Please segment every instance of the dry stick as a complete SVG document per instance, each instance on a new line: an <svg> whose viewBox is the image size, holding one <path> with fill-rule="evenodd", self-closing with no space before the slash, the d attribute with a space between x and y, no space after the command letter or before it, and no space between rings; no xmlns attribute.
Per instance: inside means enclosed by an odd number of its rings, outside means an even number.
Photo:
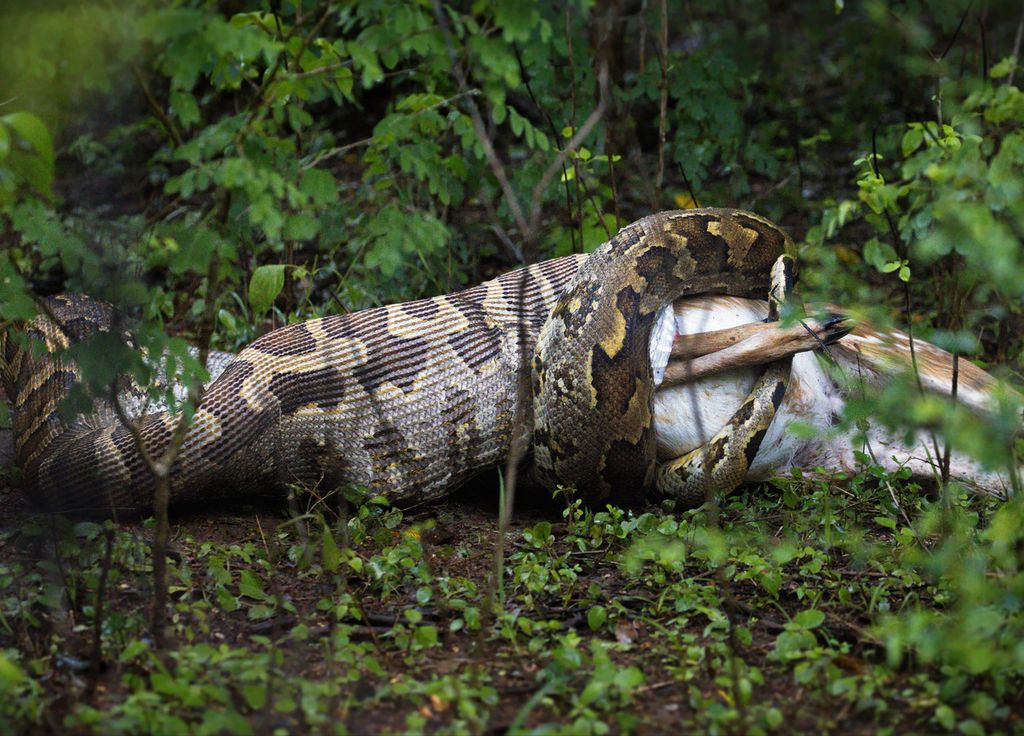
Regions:
<svg viewBox="0 0 1024 736"><path fill-rule="evenodd" d="M577 96L574 52L571 28L571 17L570 8L567 3L564 14L564 31L566 40L569 65L570 95L570 129L575 133L577 120ZM574 156L572 164L574 175L574 185L576 196L576 213L579 223L578 234L580 242L580 248L578 252L582 252L584 247L583 238L583 209L580 191L580 171L579 158ZM572 216L571 205L568 214Z"/></svg>
<svg viewBox="0 0 1024 736"><path fill-rule="evenodd" d="M282 67L287 65L287 51L282 51L277 56L271 69L265 76L260 86L249 102L245 118L236 135L234 143L236 147L240 146L244 133L255 123L261 120L266 114L270 107L265 100L265 95L270 85L275 81ZM330 14L332 6L330 2L324 2L322 15L307 35L303 36L294 56L294 64L298 61L325 23ZM297 22L282 40L282 46L286 49L290 40L301 31L301 25Z"/></svg>
<svg viewBox="0 0 1024 736"><path fill-rule="evenodd" d="M987 8L986 7L978 17L978 20L982 50L982 73L983 79L988 79L989 74L987 36L985 26L985 17Z"/></svg>
<svg viewBox="0 0 1024 736"><path fill-rule="evenodd" d="M467 104L475 131L489 165L499 183L517 225L524 236L531 231L521 205L512 188L503 166L499 160L485 128L481 114L472 96L467 96ZM460 90L464 93L469 87L454 45L448 23L439 0L432 0L435 18L440 28L452 66L452 71Z"/></svg>
<svg viewBox="0 0 1024 736"><path fill-rule="evenodd" d="M945 445L941 463L941 479L944 487L948 482L951 457L951 440L947 438ZM959 365L959 350L953 350L953 369L951 381L951 399L954 405L956 404L958 391Z"/></svg>
<svg viewBox="0 0 1024 736"><path fill-rule="evenodd" d="M521 370L517 386L517 397L516 410L512 426L512 441L504 473L505 502L499 512L499 526L494 555L495 561L487 595L488 605L485 609L477 641L477 650L482 652L489 619L494 615L496 595L499 588L504 554L504 543L514 502L514 494L518 466L525 449L519 439L523 408L522 377ZM509 208L524 239L529 243L531 230L519 201L511 187L503 165L498 158L485 127L479 110L472 96L467 96L467 104L477 137L490 167L503 191ZM468 91L468 84L452 39L450 29L439 0L433 0L435 18L440 28L453 69L453 74L461 92ZM520 342L524 328L523 320L519 318ZM519 262L524 262L522 250L516 248ZM521 288L518 307L521 314L523 305Z"/></svg>
<svg viewBox="0 0 1024 736"><path fill-rule="evenodd" d="M517 44L513 44L513 49L524 85L528 94L535 106L546 119L553 143L559 140L560 135L549 112L543 108L534 93ZM563 162L562 171L562 180L566 201L566 208L571 217L572 204L567 172L568 172ZM583 248L582 241L578 249L576 243L576 232L570 228L572 252L582 252ZM501 231L500 235L505 232Z"/></svg>
<svg viewBox="0 0 1024 736"><path fill-rule="evenodd" d="M677 164L678 169L692 201L695 207L700 207L701 205L693 189L682 165L683 164Z"/></svg>
<svg viewBox="0 0 1024 736"><path fill-rule="evenodd" d="M183 443L190 425L188 414L182 411L170 443L157 461L149 468L156 481L154 497L156 524L153 553L154 594L153 599L152 625L154 640L157 649L162 649L165 644L166 609L168 596L166 556L170 533L169 527L168 510L170 498L170 472L174 461ZM199 362L206 367L213 330L216 300L213 294L216 290L218 259L216 255L212 255L209 260L206 280L207 286L206 297L200 330L200 345ZM206 388L201 382L189 388L189 403L194 407L198 407Z"/></svg>
<svg viewBox="0 0 1024 736"><path fill-rule="evenodd" d="M648 30L646 20L646 13L648 0L642 0L640 12L640 29L638 45L638 70L642 74L646 63L646 38Z"/></svg>
<svg viewBox="0 0 1024 736"><path fill-rule="evenodd" d="M604 221L604 211L592 190L590 188L583 177L578 177L578 182L587 198L591 204L598 216L599 221L604 231L607 238L610 239L613 234ZM582 229L582 221L581 223L581 231Z"/></svg>
<svg viewBox="0 0 1024 736"><path fill-rule="evenodd" d="M602 117L607 106L607 66L602 63L598 78L600 94L599 104L565 147L548 167L533 190L528 219L518 198L512 189L504 167L498 158L492 143L486 131L480 111L471 95L467 95L467 103L476 134L491 168L505 196L510 210L527 244L531 243L537 233L543 195L548 185L572 153L577 150ZM468 84L453 43L449 25L439 0L433 0L435 17L441 30L457 82L462 92L468 89Z"/></svg>
<svg viewBox="0 0 1024 736"><path fill-rule="evenodd" d="M598 77L599 91L599 104L547 169L533 189L528 219L510 184L504 168L487 133L482 117L472 95L465 96L476 134L490 166L504 193L510 210L519 227L525 244L529 248L537 233L543 195L549 183L562 168L568 158L584 141L603 116L607 106L608 93L607 84L608 76L607 65L602 62ZM512 441L505 469L505 502L499 518L499 533L495 551L496 569L500 571L504 553L504 538L507 533L514 500L518 466L526 450L523 428L526 402L529 398L529 362L524 351L520 357L517 385L517 399L512 431ZM435 18L440 28L453 69L453 74L461 92L465 93L468 88L466 77L454 45L447 18L439 0L432 0ZM526 321L523 317L526 271L521 275L518 305L519 344L525 348ZM499 581L492 577L490 599L492 603ZM481 633L487 628L481 625Z"/></svg>
<svg viewBox="0 0 1024 736"><path fill-rule="evenodd" d="M614 157L611 146L612 141L611 136L611 125L605 125L605 136L606 140L605 147L608 158L609 176L616 222L616 229L621 229L622 225L622 219L620 206L618 197L617 178L615 174Z"/></svg>
<svg viewBox="0 0 1024 736"><path fill-rule="evenodd" d="M1016 59L1019 65L1022 39L1024 36L1024 5L1022 5L1022 13L1016 31L1015 39L1011 55ZM1008 85L1013 85L1016 68L1016 64L1011 70L1006 81Z"/></svg>
<svg viewBox="0 0 1024 736"><path fill-rule="evenodd" d="M372 144L375 139L374 135L366 138L319 152L311 160L299 167L304 170L313 168L328 158L336 157L354 149ZM462 92L422 109L417 110L415 114L420 114L446 106L469 94L480 94L475 89L467 92ZM292 75L292 80L300 75Z"/></svg>
<svg viewBox="0 0 1024 736"><path fill-rule="evenodd" d="M109 571L112 564L114 533L114 528L108 521L104 529L104 537L105 547L100 579L97 586L96 599L94 610L93 645L91 664L93 670L97 671L101 668L102 658L102 627L106 587L109 576ZM95 685L95 678L90 678L88 686L91 691Z"/></svg>
<svg viewBox="0 0 1024 736"><path fill-rule="evenodd" d="M549 165L533 190L531 201L530 222L529 232L531 236L536 234L538 228L541 211L542 198L545 190L568 157L579 148L603 117L608 105L608 69L606 63L602 59L598 75L599 99L598 104L579 129L575 133L567 145Z"/></svg>
<svg viewBox="0 0 1024 736"><path fill-rule="evenodd" d="M903 285L905 314L907 323L908 343L910 351L912 368L919 393L923 396L924 391L917 359L913 327L911 297L909 289L909 283L901 280ZM884 207L883 212L898 254L900 258L904 258L910 254L895 225L888 207ZM872 152L871 165L876 178L881 179L878 168L878 158L876 141L877 127L872 130ZM935 432L929 429L929 433L936 459L942 457Z"/></svg>
<svg viewBox="0 0 1024 736"><path fill-rule="evenodd" d="M174 124L154 97L139 68L133 63L131 69L133 75L143 92L144 96L151 111L165 129L175 146L180 146L182 143L182 139Z"/></svg>
<svg viewBox="0 0 1024 736"><path fill-rule="evenodd" d="M667 4L666 0L660 0L659 62L660 66L660 99L658 145L658 167L655 185L655 194L658 206L654 209L660 209L661 199L665 168L665 159L664 152L665 148L666 132L668 89L667 80L668 50L668 25Z"/></svg>

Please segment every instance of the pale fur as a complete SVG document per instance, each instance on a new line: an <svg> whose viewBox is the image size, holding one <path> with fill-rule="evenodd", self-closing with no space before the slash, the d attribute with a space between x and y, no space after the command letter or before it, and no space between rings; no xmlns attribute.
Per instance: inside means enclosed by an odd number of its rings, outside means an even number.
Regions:
<svg viewBox="0 0 1024 736"><path fill-rule="evenodd" d="M841 432L834 428L843 412L847 388L828 375L816 353L805 352L794 355L790 384L780 410L765 437L747 476L750 481L762 480L800 468L809 472L820 466L829 472L854 472L857 468L854 449L869 453L877 463L892 471L906 465L918 480L933 480L938 473L931 441L923 436L909 446L880 427L869 428L867 442L858 442L853 432ZM730 371L657 391L654 416L660 457L677 457L707 442L722 427L747 396L758 372L754 367ZM882 332L863 324L829 350L843 375L864 378L868 385L879 386L890 376L912 365L908 337L900 332ZM767 314L766 302L723 296L700 296L675 302L676 326L679 335L719 330L764 319ZM950 477L982 493L1006 498L1012 485L1007 475L987 470L965 454L951 454ZM949 396L952 383L952 355L930 344L916 339L917 360L924 389ZM966 360L959 361L958 401L981 413L988 408L993 378ZM796 421L815 428L811 437L789 431ZM652 353L665 351L663 346L652 347Z"/></svg>

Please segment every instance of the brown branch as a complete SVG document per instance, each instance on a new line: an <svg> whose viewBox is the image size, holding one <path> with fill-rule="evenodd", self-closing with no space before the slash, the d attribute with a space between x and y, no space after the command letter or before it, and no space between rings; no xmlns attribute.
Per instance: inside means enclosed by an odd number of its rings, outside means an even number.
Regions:
<svg viewBox="0 0 1024 736"><path fill-rule="evenodd" d="M570 129L575 133L577 124L577 92L574 50L572 39L570 6L566 4L564 15L564 30L567 47L567 55L569 66L570 100ZM574 242L576 234L578 234L580 245L579 251L574 248L574 252L581 252L584 250L583 209L580 194L580 181L581 175L578 157L574 157L572 162L574 187L576 195L576 217L579 223L578 232L570 228ZM572 217L571 203L568 214Z"/></svg>
<svg viewBox="0 0 1024 736"><path fill-rule="evenodd" d="M1017 63L1008 75L1007 82L1008 85L1013 85L1016 68L1020 61L1020 53L1022 41L1022 37L1024 37L1024 6L1022 6L1022 13L1016 31L1015 39L1011 55L1014 57Z"/></svg>
<svg viewBox="0 0 1024 736"><path fill-rule="evenodd" d="M959 350L953 350L953 364L951 382L951 399L954 404L956 403L958 394L959 372ZM947 437L942 458L941 469L941 475L942 485L945 486L949 479L949 473L951 458L951 440Z"/></svg>
<svg viewBox="0 0 1024 736"><path fill-rule="evenodd" d="M257 91L250 100L246 112L246 117L235 138L236 147L241 143L244 133L249 127L263 118L269 108L265 100L265 95L271 84L275 81L283 66L286 68L288 54L286 49L289 41L300 31L301 25L297 22L281 41L282 50L275 59L273 65L265 76ZM332 6L330 2L324 2L321 16L309 33L303 36L300 44L293 58L296 64L314 38L323 26L330 14Z"/></svg>
<svg viewBox="0 0 1024 736"><path fill-rule="evenodd" d="M536 108L543 116L547 123L553 144L559 140L560 134L549 112L542 106L534 93L530 83L529 77L518 46L513 45L513 49L527 93ZM562 179L566 202L566 214L571 218L572 212L572 203L567 171L564 163L562 169L563 174ZM573 252L582 252L582 243L577 249L575 230L570 229L571 244ZM570 75L570 79L574 82L574 76Z"/></svg>
<svg viewBox="0 0 1024 736"><path fill-rule="evenodd" d="M533 190L531 201L531 213L529 233L534 234L538 228L541 211L542 197L548 185L571 154L579 148L602 118L607 108L608 98L608 71L606 63L602 61L598 76L599 98L598 105L574 134L567 145L549 165Z"/></svg>
<svg viewBox="0 0 1024 736"><path fill-rule="evenodd" d="M529 226L518 198L513 191L504 167L499 159L485 127L482 117L473 98L470 94L467 98L467 104L476 134L489 164L504 194L514 219L524 236L529 232ZM467 80L453 42L449 24L439 0L432 1L436 21L440 28L452 66L452 71L461 92L465 93L469 88Z"/></svg>
<svg viewBox="0 0 1024 736"><path fill-rule="evenodd" d="M476 134L489 165L501 188L524 241L524 245L530 244L536 236L539 226L541 204L544 191L570 155L580 146L602 117L607 106L607 67L602 63L598 79L600 94L598 105L567 145L547 168L532 191L529 219L513 189L504 167L497 155L493 144L486 130L481 113L472 95L467 94L468 84L462 65L455 48L449 24L439 0L433 0L435 18L441 30L453 69L453 74L460 89L466 96L467 104Z"/></svg>
<svg viewBox="0 0 1024 736"><path fill-rule="evenodd" d="M137 66L133 64L131 67L132 73L143 92L145 98L153 114L158 120L164 128L168 135L176 146L182 145L182 139L173 122L160 105L153 95L141 72Z"/></svg>
<svg viewBox="0 0 1024 736"><path fill-rule="evenodd" d="M665 168L665 150L667 114L668 86L667 79L668 57L668 25L667 4L666 0L660 0L660 24L659 43L660 85L659 125L658 140L658 166L655 184L656 209L660 209Z"/></svg>

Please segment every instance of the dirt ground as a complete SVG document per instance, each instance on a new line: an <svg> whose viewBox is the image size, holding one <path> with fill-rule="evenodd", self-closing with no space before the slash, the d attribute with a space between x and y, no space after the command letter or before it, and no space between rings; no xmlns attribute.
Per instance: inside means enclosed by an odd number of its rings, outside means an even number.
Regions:
<svg viewBox="0 0 1024 736"><path fill-rule="evenodd" d="M685 727L719 731L841 732L858 733L930 731L936 726L912 698L915 668L886 669L884 652L868 629L872 621L855 607L829 607L828 624L817 635L825 644L819 673L808 679L772 653L789 620L808 605L798 594L796 581L784 582L771 606L756 579L734 580L721 607L714 604L715 574L704 565L694 563L688 584L698 584L710 611L682 617L654 580L628 570L616 548L570 549L565 545L571 531L558 506L520 502L506 537L506 611L542 622L545 635L509 636L494 617L483 614L480 628L452 627L460 611L440 600L420 605L410 579L382 596L355 576L346 583L354 589L362 584L360 621L347 620L345 640L372 650L381 669L353 678L343 696L325 696L324 708L351 733L400 733L412 730L409 719L414 710L422 730L437 732L530 732L579 732L604 722L613 732L674 733ZM339 621L317 604L337 593L336 581L326 574L301 574L293 561L268 549L268 540L297 533L281 500L176 510L173 517L172 557L177 567L193 570L193 584L172 586L174 646L206 644L255 653L271 647L280 654L274 677L334 684L344 667L329 657L323 642L338 633ZM43 655L38 681L47 704L37 729L56 732L74 723L80 731L82 705L108 712L140 687L132 679L153 672L156 665L121 664L114 654L128 645L112 631L105 637L107 655L99 666L90 663L93 633L82 591L65 590L60 608L35 606L35 624L22 621L0 635L1 645ZM433 581L466 579L473 584L480 605L493 586L494 548L498 538L496 489L480 482L439 505L409 511L389 533L394 540L416 535ZM253 565L277 600L290 604L254 619L243 605L233 612L214 605L193 614L188 604L209 592L206 550L247 546L264 551L268 566ZM40 522L19 494L7 489L0 498L0 564L27 570L55 557L52 543L22 530ZM523 533L549 522L553 539L544 554L569 558L576 570L572 588L525 595L511 580L517 554L532 550ZM607 642L613 676L636 668L643 677L612 703L580 706L580 698L603 665L583 657L575 671L569 666L553 667L553 645L575 631L583 653L594 639ZM107 625L146 616L150 586L147 566L124 561L106 600ZM715 655L681 667L696 646L719 652L726 640L715 620L727 614L744 633L738 647L744 671L757 670L746 709L736 707L727 661ZM324 730L299 714L240 707L247 725L255 732ZM421 683L458 680L484 710L469 719L450 693L400 695L403 680ZM396 634L411 608L440 632L438 641L415 656ZM619 612L613 624L592 626L591 611L596 605ZM845 679L857 680L865 696L852 697L834 686ZM135 538L150 539L151 528L129 523L120 528ZM356 546L363 559L370 560L379 544L379 539ZM850 578L885 576L869 569L850 569ZM1009 712L1005 725L1020 729L1020 716ZM126 637L149 641L144 625ZM719 721L707 714L716 708L722 712Z"/></svg>

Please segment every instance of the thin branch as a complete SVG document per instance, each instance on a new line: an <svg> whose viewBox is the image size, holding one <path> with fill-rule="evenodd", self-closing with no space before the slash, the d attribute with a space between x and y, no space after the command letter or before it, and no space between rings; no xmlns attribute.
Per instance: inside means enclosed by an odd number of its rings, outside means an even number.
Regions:
<svg viewBox="0 0 1024 736"><path fill-rule="evenodd" d="M565 147L547 168L532 191L531 202L528 219L518 198L513 190L505 169L498 157L485 126L479 109L471 95L467 95L467 104L477 137L484 151L485 156L506 198L510 210L521 232L525 244L532 242L538 230L544 191L569 157L584 141L603 116L607 106L608 91L607 86L608 75L606 64L602 62L598 78L600 101L595 109ZM465 92L468 88L466 77L454 45L449 24L439 0L433 0L434 14L442 33L453 69L453 74L461 91Z"/></svg>
<svg viewBox="0 0 1024 736"><path fill-rule="evenodd" d="M512 215L524 236L528 233L530 229L521 205L511 186L504 167L498 158L485 126L478 107L472 97L468 95L467 104L476 134L489 164L503 192ZM447 18L439 0L432 1L436 21L441 31L452 66L452 71L461 92L465 93L469 88L462 65L455 48Z"/></svg>
<svg viewBox="0 0 1024 736"><path fill-rule="evenodd" d="M598 105L575 133L567 145L549 165L533 190L531 201L531 215L529 233L535 233L539 224L543 194L548 185L571 154L579 148L602 118L607 108L608 98L608 71L607 64L602 60L598 76L599 98Z"/></svg>
<svg viewBox="0 0 1024 736"><path fill-rule="evenodd" d="M699 208L701 206L699 200L696 195L686 174L682 164L677 163L677 166L691 200L693 202L694 206Z"/></svg>
<svg viewBox="0 0 1024 736"><path fill-rule="evenodd" d="M517 45L513 44L513 49L526 90L534 105L545 118L553 144L558 141L560 137L559 132L549 112L542 106L534 93L522 59L520 50ZM567 214L571 217L572 208L571 199L571 194L568 181L567 170L564 163L562 167L563 176L562 180L566 199ZM582 252L582 245L577 251L576 242L576 232L570 228L573 252Z"/></svg>
<svg viewBox="0 0 1024 736"><path fill-rule="evenodd" d="M182 139L173 122L160 105L153 95L140 70L134 63L131 67L132 73L143 92L145 99L153 114L158 120L164 128L168 135L176 146L182 145Z"/></svg>
<svg viewBox="0 0 1024 736"><path fill-rule="evenodd" d="M667 78L668 62L668 23L667 4L666 0L660 0L659 60L660 70L660 94L658 144L658 166L655 184L655 194L657 202L657 208L661 208L661 199L665 168L665 148L667 121L667 110L668 88Z"/></svg>
<svg viewBox="0 0 1024 736"><path fill-rule="evenodd" d="M925 394L920 374L920 368L917 358L913 328L912 305L909 283L901 280L904 296L904 305L907 327L908 341L914 378L918 391L922 396ZM884 207L883 212L892 238L898 254L901 259L909 259L909 252L900 235L888 207ZM878 128L873 128L872 133L872 153L871 166L876 177L881 178L879 172L876 136ZM929 432L936 458L941 457L937 438L933 430L929 430Z"/></svg>
<svg viewBox="0 0 1024 736"><path fill-rule="evenodd" d="M1022 39L1024 36L1024 5L1022 5L1022 13L1016 31L1015 39L1011 55L1016 59L1019 64ZM1007 82L1008 85L1013 85L1016 68L1017 64L1013 67L1008 75Z"/></svg>
<svg viewBox="0 0 1024 736"><path fill-rule="evenodd" d="M947 437L941 464L941 479L944 487L948 482L951 458L951 440ZM958 392L959 370L959 350L953 350L953 368L951 382L951 401L956 404Z"/></svg>
<svg viewBox="0 0 1024 736"><path fill-rule="evenodd" d="M265 96L271 84L276 80L279 73L284 66L287 70L287 62L288 54L286 50L289 42L301 29L301 25L297 22L281 41L282 50L275 59L273 65L265 75L257 91L250 100L246 112L246 117L235 138L235 145L239 146L246 130L253 124L265 116L269 107L266 103ZM322 14L309 33L303 36L293 58L296 64L323 26L330 15L332 7L331 2L324 2Z"/></svg>
<svg viewBox="0 0 1024 736"><path fill-rule="evenodd" d="M943 60L953 47L974 4L972 1L965 10L959 22L944 51L936 60L939 61Z"/></svg>
<svg viewBox="0 0 1024 736"><path fill-rule="evenodd" d="M982 73L983 79L987 80L989 75L988 52L984 12L978 16L978 20L982 50Z"/></svg>
<svg viewBox="0 0 1024 736"><path fill-rule="evenodd" d="M566 4L564 15L564 30L567 47L567 56L569 64L570 104L570 122L571 130L575 133L577 122L577 93L575 59L571 27L571 20L572 16L569 5ZM574 187L576 195L576 216L579 224L578 233L580 244L579 251L572 249L576 252L582 252L584 244L583 219L583 209L580 197L580 186L579 182L581 173L578 157L574 157L572 164L574 176ZM575 232L571 228L569 233L574 233L573 240L575 245ZM572 214L570 205L569 212L570 218ZM568 181L565 186L568 192Z"/></svg>

